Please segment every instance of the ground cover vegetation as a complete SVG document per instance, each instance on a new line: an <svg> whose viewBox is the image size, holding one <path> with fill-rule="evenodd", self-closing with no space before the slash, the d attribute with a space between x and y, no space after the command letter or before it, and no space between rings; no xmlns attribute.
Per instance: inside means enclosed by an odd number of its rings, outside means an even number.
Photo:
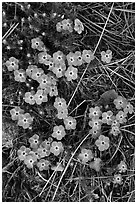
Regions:
<svg viewBox="0 0 137 204"><path fill-rule="evenodd" d="M135 117L135 22L135 6L133 2L65 2L48 2L44 3L28 2L3 2L2 7L2 98L2 125L3 129L2 142L2 150L3 202L49 202L53 201L62 202L133 202L135 191L135 157L134 153L135 145L135 133L134 129Z"/></svg>

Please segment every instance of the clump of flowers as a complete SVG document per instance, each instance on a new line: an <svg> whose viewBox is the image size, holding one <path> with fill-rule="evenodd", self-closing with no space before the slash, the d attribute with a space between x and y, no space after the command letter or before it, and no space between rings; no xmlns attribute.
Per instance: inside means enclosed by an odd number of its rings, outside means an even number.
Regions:
<svg viewBox="0 0 137 204"><path fill-rule="evenodd" d="M57 110L58 111L57 116L59 119L65 119L68 115L68 111L66 102L64 98L56 97L55 99L54 106Z"/></svg>
<svg viewBox="0 0 137 204"><path fill-rule="evenodd" d="M94 138L96 138L100 135L101 131L101 128L102 122L100 118L102 111L101 113L100 107L96 106L93 108L92 106L89 110L89 117L91 120L89 121L89 125L91 128L89 132L91 135L92 133L92 137Z"/></svg>
<svg viewBox="0 0 137 204"><path fill-rule="evenodd" d="M50 154L51 142L52 144L53 139L49 137L47 141L46 138L44 141L40 142L40 140L39 135L35 134L33 136L29 138L30 148L26 148L25 146L21 146L21 147L17 152L18 157L20 161L24 161L24 163L29 169L33 168L35 164L36 164L40 171L47 170L49 169L50 162L48 160L42 159L40 158L48 157ZM61 147L60 150L61 152Z"/></svg>
<svg viewBox="0 0 137 204"><path fill-rule="evenodd" d="M17 152L18 157L20 161L24 161L24 163L27 167L28 168L30 169L33 168L34 162L35 164L38 158L30 148L26 148L25 146L21 146L19 150Z"/></svg>
<svg viewBox="0 0 137 204"><path fill-rule="evenodd" d="M95 142L96 146L98 147L99 151L104 151L108 149L109 147L109 138L104 136L105 135L100 135L99 137Z"/></svg>
<svg viewBox="0 0 137 204"><path fill-rule="evenodd" d="M84 27L82 22L77 18L76 20L75 18L74 25L74 30L79 34L80 34L84 31Z"/></svg>
<svg viewBox="0 0 137 204"><path fill-rule="evenodd" d="M58 156L62 151L63 153L64 148L62 143L60 142L53 141L51 145L50 152L54 154L56 156Z"/></svg>
<svg viewBox="0 0 137 204"><path fill-rule="evenodd" d="M30 117L32 116L28 113L24 113L24 110L19 107L16 107L12 109L11 108L10 112L12 119L13 120L17 120L17 124L20 126L21 126L25 129L29 128L33 121L33 117Z"/></svg>
<svg viewBox="0 0 137 204"><path fill-rule="evenodd" d="M127 115L130 111L131 115L133 112L133 107L127 100L127 99L121 96L116 96L118 97L113 100L114 106L115 104L116 111L118 110L117 114L115 115L114 116L112 111L110 111L104 112L102 115L102 122L107 122L108 125L111 125L111 129L110 129L109 133L115 136L117 136L121 133L120 129L120 125L126 123L127 121ZM108 120L109 118L110 116L110 120ZM108 115L109 112L109 117Z"/></svg>
<svg viewBox="0 0 137 204"><path fill-rule="evenodd" d="M78 157L83 164L84 164L91 160L92 158L93 160L93 154L91 150L90 149L86 149L85 148L81 149L81 152L78 156Z"/></svg>
<svg viewBox="0 0 137 204"><path fill-rule="evenodd" d="M66 31L71 33L73 32L73 28L78 34L81 34L84 30L84 26L82 22L77 18L74 20L74 25L73 27L73 22L69 19L64 19L56 24L56 28L57 32L61 32L65 31L64 32Z"/></svg>
<svg viewBox="0 0 137 204"><path fill-rule="evenodd" d="M54 126L53 130L52 137L56 138L57 140L61 140L66 134L65 129L63 125L58 125L60 126Z"/></svg>
<svg viewBox="0 0 137 204"><path fill-rule="evenodd" d="M101 61L108 64L109 63L111 62L112 56L112 51L110 50L105 51L107 52L103 51L101 53Z"/></svg>
<svg viewBox="0 0 137 204"><path fill-rule="evenodd" d="M89 121L89 125L92 129L88 132L91 134L92 134L93 138L97 138L101 132L101 126L102 124L106 124L111 126L109 132L109 134L116 136L117 136L121 133L120 129L120 125L127 122L127 114L130 113L128 112L133 113L133 107L124 97L118 96L113 99L113 100L116 110L116 114L114 116L113 111L109 110L105 112L102 113L100 109L101 108L97 106L93 108L92 106L89 110L89 117L91 120ZM102 118L100 121L100 117L102 114ZM118 110L120 111L117 112L117 110Z"/></svg>
<svg viewBox="0 0 137 204"><path fill-rule="evenodd" d="M89 63L95 58L93 52L90 50L83 50L82 53L79 51L74 52L76 53L70 52L68 53L66 57L67 58L67 62L69 66L80 66L84 63Z"/></svg>
<svg viewBox="0 0 137 204"><path fill-rule="evenodd" d="M35 93L34 91L28 92L25 93L25 97L24 98L26 103L28 103L32 105L36 103L36 104L40 105L41 103L49 101L48 100L48 93L50 97L55 96L59 95L58 94L58 90L56 85L57 83L57 81L53 75L49 73L48 74L44 74L44 72L41 68L37 68L29 67L32 69L31 74L32 78L36 80L39 84L39 86L37 88L37 92Z"/></svg>
<svg viewBox="0 0 137 204"><path fill-rule="evenodd" d="M58 33L56 33L54 45L52 47L57 47L60 40L63 40L61 47L64 47L64 51L68 51L66 56L61 50L54 51L53 55L48 54L48 51L40 37L34 37L30 40L31 48L30 53L26 54L28 59L31 55L31 51L34 52L33 59L28 62L29 66L23 69L19 69L19 60L13 57L9 58L5 63L8 70L14 72L15 81L22 82L26 82L27 87L21 87L21 83L17 88L21 89L32 88L27 90L24 96L25 103L21 101L16 101L25 106L28 111L30 107L30 113L26 113L18 106L9 111L13 120L17 120L17 124L24 129L22 132L26 134L31 134L26 144L30 147L21 146L17 153L19 160L23 162L27 168L32 169L36 163L37 172L52 169L52 170L62 172L66 163L69 162L65 169L66 172L67 166L74 171L76 166L72 168L75 161L72 157L82 143L85 145L86 141L88 147L81 148L77 158L80 162L78 166L82 164L87 165L83 167L94 169L97 173L100 172L102 163L104 158L108 159L112 151L102 152L109 149L111 140L111 145L113 146L113 135L116 136L120 133L120 125L126 122L127 114L133 114L133 107L124 97L118 96L117 98L114 96L110 98L110 102L107 106L101 105L103 106L96 105L90 108L88 114L89 122L87 125L86 117L87 109L89 101L94 104L100 104L100 100L95 102L96 95L89 100L89 87L82 83L75 88L72 82L78 78L78 71L83 73L80 80L80 83L84 74L83 69L87 67L95 59L94 52L88 48L81 51L80 50L85 43L81 43L77 52L74 47L79 43L71 42L69 41L74 39L79 40L77 33L80 35L84 30L84 25L77 17L73 22L69 19L63 19L66 15L67 13L62 16L56 14L59 12L51 14L56 16L56 20L60 16L62 19L56 25L57 32L63 32L63 34L69 37L64 46L64 38ZM127 169L127 164L123 161L121 161L117 168L118 175L114 175L114 184L122 184L122 178L120 173L125 173ZM72 112L68 115L68 106L65 98L59 97L57 85L61 88L61 93L70 94L75 102L71 104ZM112 50L101 51L101 58L102 62L107 64L111 62L112 58ZM37 126L39 122L39 128L40 133L35 134L36 127L32 131L30 127L32 125L34 118L29 114L33 112L40 115L40 121L35 120ZM51 28L48 33L46 30L42 33L44 39L49 42L51 42ZM71 134L72 132L77 134L76 138L71 139L65 137L67 132ZM80 94L82 95L75 94L78 88L81 91L85 87L88 93ZM102 77L98 87L102 87L101 90L108 88L104 86L104 81ZM40 15L40 19L45 15L34 13L34 20ZM28 19L28 26L34 29L31 23L31 16ZM109 125L111 129L110 131L111 137L107 137L108 125ZM46 178L49 182L52 177L47 178L51 173L50 171L46 174ZM32 62L40 63L42 68L32 64ZM45 28L50 27L47 18ZM75 117L68 116L74 111L75 111ZM107 160L104 164L110 163L113 158L113 155L108 163ZM57 187L53 196L53 201L58 188ZM111 101L113 97L116 98L112 105ZM93 137L89 137L88 129L92 129L89 132ZM58 185L60 183L57 179L54 183ZM109 172L109 169L105 168L106 174ZM43 26L44 19L39 23ZM100 91L93 87L95 91L93 93ZM56 118L54 113L56 108L57 118ZM83 102L84 95L88 94L87 96ZM115 104L116 113L111 110L114 110L114 106ZM56 162L53 167L51 161ZM76 35L72 36L73 29ZM71 154L72 148L76 150ZM63 125L58 124L58 122L63 122ZM74 160L69 165L70 159ZM90 75L91 69L86 75ZM76 118L80 118L78 124ZM99 192L101 192L101 186L99 186ZM96 68L92 70L97 73ZM31 82L28 86L27 80ZM67 11L67 4L64 11ZM24 67L24 62L20 62L21 63ZM30 87L32 82L34 86ZM59 121L58 119L63 119L63 121ZM86 128L88 124L91 127ZM51 137L48 140L49 133ZM63 7L59 5L59 9ZM66 97L68 101L69 95ZM103 95L99 98L103 99ZM101 111L105 108L105 112ZM34 32L36 35L37 29ZM51 126L54 129L51 131ZM64 152L65 146L67 146L65 151ZM55 100L54 105L53 103L54 98ZM70 85L67 81L71 82ZM94 63L98 65L98 62ZM64 144L60 141L64 141ZM63 160L63 166L61 164ZM100 175L103 175L102 171ZM31 7L31 5L26 6ZM52 103L54 107L51 106Z"/></svg>
<svg viewBox="0 0 137 204"><path fill-rule="evenodd" d="M73 32L72 21L69 19L65 19L61 21L56 24L56 28L57 32L67 31L71 33Z"/></svg>
<svg viewBox="0 0 137 204"><path fill-rule="evenodd" d="M6 62L5 64L8 69L8 71L10 71L17 70L19 67L19 60L14 57L10 57Z"/></svg>

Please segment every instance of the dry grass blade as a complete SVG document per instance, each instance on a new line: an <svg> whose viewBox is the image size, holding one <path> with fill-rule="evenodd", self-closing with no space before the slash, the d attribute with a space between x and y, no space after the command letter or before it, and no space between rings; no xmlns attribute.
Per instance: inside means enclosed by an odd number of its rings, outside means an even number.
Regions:
<svg viewBox="0 0 137 204"><path fill-rule="evenodd" d="M19 24L18 22L16 25L14 23L11 27L5 34L2 38L2 40L3 40L9 37L14 30L16 29Z"/></svg>
<svg viewBox="0 0 137 204"><path fill-rule="evenodd" d="M122 133L118 144L116 149L114 153L110 159L107 163L108 164L111 162L109 161L113 161L112 160L115 156L117 152L118 151L123 138L123 137Z"/></svg>

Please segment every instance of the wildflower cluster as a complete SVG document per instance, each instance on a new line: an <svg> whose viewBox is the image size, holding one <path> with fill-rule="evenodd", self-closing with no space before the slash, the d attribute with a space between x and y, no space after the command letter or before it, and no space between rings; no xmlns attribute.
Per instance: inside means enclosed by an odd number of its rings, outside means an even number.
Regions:
<svg viewBox="0 0 137 204"><path fill-rule="evenodd" d="M48 95L51 97L55 96L57 97L58 95L57 80L56 78L60 78L64 76L66 77L67 81L77 80L78 76L78 70L75 66L80 66L85 63L90 63L94 58L93 52L90 50L83 50L83 52L77 51L74 53L70 52L65 56L63 52L61 51L54 52L52 56L48 54L48 51L45 46L41 39L38 36L37 38L33 38L31 41L31 48L39 51L38 56L38 62L47 66L47 70L49 70L49 73L45 74L44 70L41 68L35 65L31 64L28 66L26 70L20 69L18 69L18 60L12 57L7 61L7 65L10 70L14 70L15 80L19 82L25 82L27 77L31 78L33 80L37 81L38 84L37 91L29 91L25 93L24 98L25 102L31 105L37 104L40 105L43 103L48 102ZM62 119L68 115L68 113L67 108L64 109L59 111L58 114L58 119ZM67 61L68 68L66 65L66 59ZM67 21L63 21L64 24ZM52 71L53 75L51 73ZM67 23L69 22L68 20Z"/></svg>
<svg viewBox="0 0 137 204"><path fill-rule="evenodd" d="M2 4L2 23L3 79L3 131L4 135L3 148L3 189L3 201L29 201L33 200L37 202L58 201L81 202L132 201L134 197L134 109L133 105L134 95L134 33L135 3L87 2L8 2ZM118 95L125 94L130 100ZM19 177L23 177L23 182Z"/></svg>
<svg viewBox="0 0 137 204"><path fill-rule="evenodd" d="M87 164L89 163L90 168L96 170L94 171L99 172L101 168L102 160L94 155L92 150L90 149L82 148L80 153L78 155L78 160L83 164Z"/></svg>
<svg viewBox="0 0 137 204"><path fill-rule="evenodd" d="M119 96L113 101L115 102L113 102L117 111L118 111L116 115L112 117L112 120L110 133L114 135L115 136L119 134L120 132L120 125L125 124L127 121L128 114L132 114L134 112L132 104L129 104L131 103L126 100L128 99L123 98L125 97Z"/></svg>
<svg viewBox="0 0 137 204"><path fill-rule="evenodd" d="M56 24L56 28L57 32L67 31L71 33L73 32L72 22L73 23L70 19L65 19L61 21Z"/></svg>
<svg viewBox="0 0 137 204"><path fill-rule="evenodd" d="M67 60L69 66L80 66L85 63L90 63L93 59L94 61L94 56L92 51L90 50L83 50L82 53L79 51L77 51L74 53L71 52L66 56Z"/></svg>
<svg viewBox="0 0 137 204"><path fill-rule="evenodd" d="M50 166L52 167L51 163L48 158L51 153L52 153L56 156L59 156L60 153L63 152L64 148L62 143L60 142L53 141L53 139L49 137L48 140L46 139L43 141L40 140L39 135L35 134L33 136L29 138L29 142L30 146L28 149L26 146L21 146L19 150L17 151L18 157L20 161L24 161L24 163L27 167L27 168L31 169L35 166L39 168L40 171L47 170L49 170Z"/></svg>
<svg viewBox="0 0 137 204"><path fill-rule="evenodd" d="M102 122L102 120L100 118L102 113L100 109L101 108L97 106L93 108L91 107L89 110L89 116L90 120L89 121L89 125L91 128L90 132L93 136L94 138L98 137L98 136L100 133Z"/></svg>
<svg viewBox="0 0 137 204"><path fill-rule="evenodd" d="M66 102L64 98L56 97L55 100L54 104L53 104L55 108L56 108L58 112L57 117L60 119L65 119L68 115L68 111Z"/></svg>
<svg viewBox="0 0 137 204"><path fill-rule="evenodd" d="M44 64L50 72L48 73L50 74L45 74L43 69L39 68L35 65L30 64L26 70L25 76L27 76L35 80L39 83L39 88L45 90L46 88L46 93L50 95L51 96L57 96L58 94L57 84L54 75L58 78L66 77L67 81L72 81L77 79L78 77L78 70L76 66L78 67L85 63L90 63L94 58L93 52L90 50L83 50L82 53L80 51L70 52L66 55L61 51L59 49L56 53L55 51L52 56L48 53L48 51L43 44L40 38L36 38L31 40L32 45L30 46L34 49L37 49L39 52L37 56L39 64ZM68 23L69 21L67 20L67 25L69 28ZM51 72L53 73L52 78L51 76ZM66 21L63 21L63 23L66 23ZM66 27L63 29L67 29Z"/></svg>
<svg viewBox="0 0 137 204"><path fill-rule="evenodd" d="M19 107L16 107L12 109L11 108L10 112L12 120L17 120L18 127L19 126L23 127L23 129L25 129L29 128L33 121L33 117L30 117L32 116L28 113L24 113L24 110Z"/></svg>
<svg viewBox="0 0 137 204"><path fill-rule="evenodd" d="M66 56L60 51L56 51L58 52L53 53L53 56L50 55L46 52L42 52L38 54L38 57L39 63L43 64L47 66L48 66L48 70L52 72L57 78L60 78L64 76L66 77L68 81L74 80L77 79L77 69L72 66L68 67L68 69L67 69L65 61L66 60ZM54 91L50 91L55 93L55 95L57 95L57 91L56 84L52 84L51 89L54 89Z"/></svg>
<svg viewBox="0 0 137 204"><path fill-rule="evenodd" d="M76 80L78 77L78 69L75 67L78 66L78 67L85 63L90 63L94 58L93 52L90 50L83 50L82 53L79 51L74 52L76 53L70 52L65 56L63 52L62 51L58 51L54 53L53 52L53 56L50 55L46 52L40 52L38 55L38 57L39 63L43 64L47 66L48 66L48 70L50 70L58 78L65 76L68 82L69 81ZM66 62L67 60L67 64L66 66Z"/></svg>
<svg viewBox="0 0 137 204"><path fill-rule="evenodd" d="M95 106L96 107L91 107L90 106L88 115L89 117L89 126L91 127L90 131L90 135L91 133L93 139L95 139L95 145L100 152L103 152L109 149L112 140L112 136L110 139L109 134L113 135L114 137L119 135L121 131L120 128L121 124L122 124L126 123L128 115L133 113L133 107L124 97L118 96L118 97L114 99L112 107L114 107L112 109L104 112L102 111L103 107ZM89 148L82 148L80 153L79 153L77 158L81 163L85 165L89 165L90 168L96 170L94 171L99 172L101 169L103 162L101 158L95 156L95 153L93 153L93 149L88 147ZM127 166L125 162L126 161L120 161L120 163L118 164L114 174L113 180L112 181L115 186L121 185L123 182L122 174L124 174L127 170ZM106 129L108 126L109 130L107 132ZM102 134L102 133L105 128L104 134Z"/></svg>
<svg viewBox="0 0 137 204"><path fill-rule="evenodd" d="M114 176L113 181L114 185L117 185L115 186L120 185L123 183L122 178L122 174L124 174L127 170L127 166L125 162L126 161L120 161L120 162L117 166L117 171Z"/></svg>
<svg viewBox="0 0 137 204"><path fill-rule="evenodd" d="M57 119L63 119L64 125L57 125L53 127L52 137L58 141L47 141L39 142L39 135L34 135L29 139L30 147L31 148L27 148L23 145L18 152L19 159L25 163L28 168L33 168L34 164L38 167L40 171L47 170L51 164L49 160L45 159L45 157L48 157L51 153L58 157L64 149L63 145L61 141L66 135L66 130L76 130L76 120L72 117L68 115L68 110L66 102L64 98L58 97L57 80L56 78L61 78L65 76L68 81L76 80L78 77L78 69L76 68L86 63L90 63L95 58L93 52L89 50L70 52L65 56L63 52L61 51L54 52L52 56L48 54L48 51L45 46L41 39L39 37L31 39L31 48L39 51L38 56L38 62L41 64L46 66L49 73L45 74L44 69L32 64L29 65L26 70L19 69L19 60L11 56L5 63L9 71L14 71L14 76L16 81L21 82L26 82L27 77L38 82L37 92L33 91L26 92L24 96L24 101L29 104L32 105L36 104L40 105L45 102L48 102L48 95L51 97L56 96L55 101L53 106L57 109ZM102 125L104 124L111 127L110 134L117 136L120 132L120 125L127 122L127 114L133 114L133 107L124 97L118 96L114 101L115 107L118 111L116 115L113 114L113 111L109 110L105 112L102 112L100 106L91 107L89 110L89 119L90 133L95 140L95 144L99 151L102 152L109 149L110 144L110 140L108 136L101 134L102 130ZM14 107L10 112L12 120L18 120L17 124L25 129L29 128L33 121L33 117L29 113L25 113L20 107ZM90 167L95 170L99 172L101 165L101 159L93 156L93 152L89 149L83 148L79 154L78 159L84 164L90 161ZM69 19L66 19L61 22L59 22L56 26L58 32L65 31L73 32L72 23ZM110 63L112 57L112 53L109 49L106 52L102 51L101 54L101 60L105 63ZM83 25L79 19L75 19L74 26L74 30L80 35L84 29ZM123 167L120 162L118 168L122 168L119 172L123 171Z"/></svg>
<svg viewBox="0 0 137 204"><path fill-rule="evenodd" d="M43 102L47 102L48 101L47 94L43 89L39 89L34 95L34 92L33 91L29 92L26 92L24 98L25 102L31 105L34 105L35 103L39 105Z"/></svg>
<svg viewBox="0 0 137 204"><path fill-rule="evenodd" d="M45 74L44 70L35 65L31 64L28 66L26 70L22 69L19 69L19 60L13 57L11 57L7 60L5 64L9 71L14 71L14 77L15 81L20 82L26 82L26 78L29 77L39 83L39 89L43 89L47 91L45 92L51 96L58 96L57 81L54 76L55 75L58 78L65 76L68 82L69 81L76 80L78 77L78 70L75 66L79 67L85 63L90 63L93 59L94 61L94 55L92 51L90 50L83 50L82 53L80 51L70 52L65 56L62 51L58 51L54 53L53 52L53 56L49 55L46 48L42 48L43 44L39 37L31 40L32 45L30 46L34 49L38 49L36 50L40 51L38 55L38 63L43 64L48 67L47 70L52 71L46 74ZM66 60L67 62L67 67L66 64ZM50 73L52 72L54 75Z"/></svg>
<svg viewBox="0 0 137 204"><path fill-rule="evenodd" d="M73 32L73 28L78 34L80 34L84 31L84 27L82 22L81 22L78 18L74 20L74 24L70 19L65 19L61 21L56 24L56 28L57 32L62 32L66 31L71 33Z"/></svg>
<svg viewBox="0 0 137 204"><path fill-rule="evenodd" d="M19 60L14 57L10 57L5 63L6 66L9 72L10 70L10 72L13 71L14 73L14 77L15 81L20 82L25 82L26 80L26 74L24 69L19 69Z"/></svg>
<svg viewBox="0 0 137 204"><path fill-rule="evenodd" d="M56 97L55 99L54 106L57 110L58 114L57 112L57 118L59 119L63 119L66 130L72 130L70 129L74 130L76 127L76 121L73 117L69 116L68 115L68 111L66 102L64 98ZM63 130L62 128L64 127L60 126L57 128L62 129L61 133L63 131L63 134L65 134Z"/></svg>
<svg viewBox="0 0 137 204"><path fill-rule="evenodd" d="M133 107L124 97L118 96L113 102L115 106L115 110L116 114L113 113L113 111L109 110L105 112L102 112L100 108L101 107L96 106L93 108L92 106L89 110L89 126L91 127L90 134L92 134L92 137L98 139L95 141L95 145L98 147L99 151L104 151L108 149L110 145L110 140L108 136L105 136L101 134L102 130L101 129L104 124L111 127L110 128L109 133L114 136L116 136L120 134L120 125L126 123L127 121L127 115L128 113L131 114L133 113Z"/></svg>
<svg viewBox="0 0 137 204"><path fill-rule="evenodd" d="M37 88L37 92L35 93L34 91L28 92L26 92L24 98L25 102L30 104L32 105L36 104L35 103L39 105L44 102L47 102L48 100L48 93L50 97L55 96L59 95L58 94L57 84L56 80L54 76L50 74L45 74L42 68L39 68L35 65L29 65L26 71L26 75L33 79L37 81L39 85Z"/></svg>

